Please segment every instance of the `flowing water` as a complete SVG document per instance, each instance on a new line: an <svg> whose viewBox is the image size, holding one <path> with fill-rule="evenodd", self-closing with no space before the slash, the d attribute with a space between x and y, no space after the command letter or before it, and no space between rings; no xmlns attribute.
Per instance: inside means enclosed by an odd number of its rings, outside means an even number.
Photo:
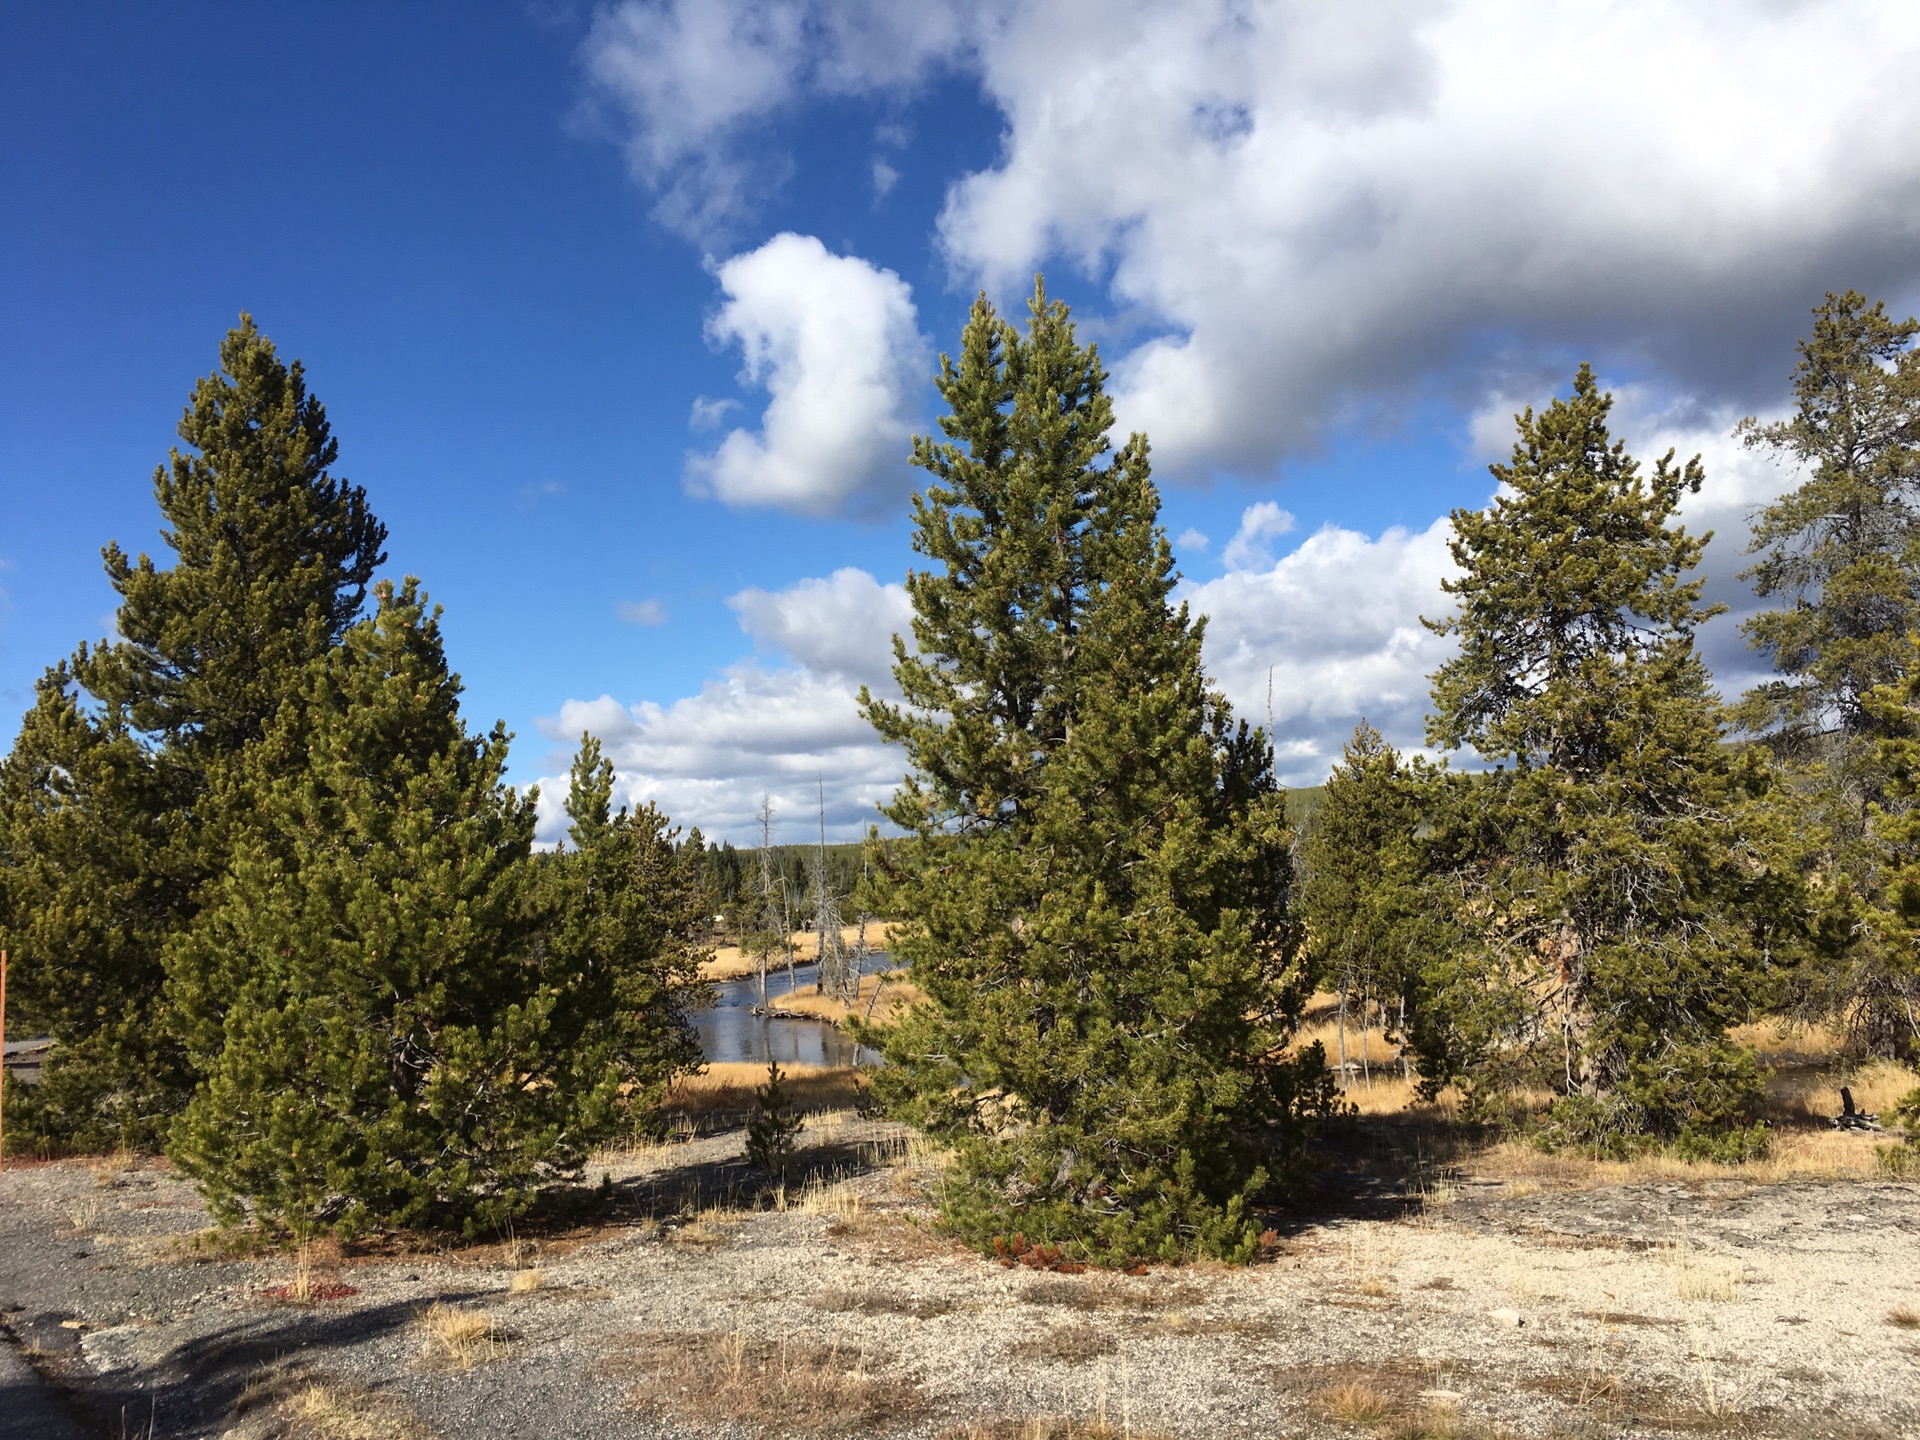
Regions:
<svg viewBox="0 0 1920 1440"><path fill-rule="evenodd" d="M762 1016L751 1013L760 993L756 976L715 984L716 1003L693 1016L707 1062L741 1062L838 1067L876 1064L878 1053L855 1044L845 1032L825 1021ZM785 965L768 972L768 1004L777 1008L786 994L812 994L817 966L809 963L795 965L791 991ZM863 973L885 969L889 961L884 952L868 955Z"/></svg>

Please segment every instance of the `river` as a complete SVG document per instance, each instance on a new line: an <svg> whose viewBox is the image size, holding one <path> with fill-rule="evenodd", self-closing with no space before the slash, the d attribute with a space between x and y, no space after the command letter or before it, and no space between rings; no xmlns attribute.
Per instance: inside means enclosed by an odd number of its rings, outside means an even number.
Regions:
<svg viewBox="0 0 1920 1440"><path fill-rule="evenodd" d="M695 1013L693 1023L700 1038L705 1059L712 1063L747 1062L764 1065L770 1059L784 1066L802 1065L836 1067L878 1064L878 1052L856 1045L844 1031L826 1021L758 1016L751 1011L758 998L758 979L751 977L714 984L716 1003ZM777 1008L785 995L811 993L815 984L816 964L796 964L791 991L784 965L768 973L768 1003ZM885 969L890 959L878 951L866 957L864 974Z"/></svg>

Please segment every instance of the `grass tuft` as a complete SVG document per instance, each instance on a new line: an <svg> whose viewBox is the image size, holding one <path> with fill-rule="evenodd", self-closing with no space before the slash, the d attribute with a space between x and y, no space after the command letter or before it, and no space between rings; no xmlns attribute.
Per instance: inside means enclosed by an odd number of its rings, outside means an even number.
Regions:
<svg viewBox="0 0 1920 1440"><path fill-rule="evenodd" d="M545 1282L544 1272L536 1267L515 1272L511 1277L508 1288L510 1294L526 1294L540 1290Z"/></svg>
<svg viewBox="0 0 1920 1440"><path fill-rule="evenodd" d="M419 1325L423 1335L421 1353L423 1358L455 1369L466 1370L496 1355L498 1349L493 1318L487 1311L435 1302L420 1316Z"/></svg>
<svg viewBox="0 0 1920 1440"><path fill-rule="evenodd" d="M1658 1251L1659 1258L1674 1268L1676 1293L1682 1301L1732 1302L1739 1299L1744 1277L1744 1266L1738 1261L1696 1253L1680 1242L1666 1242Z"/></svg>
<svg viewBox="0 0 1920 1440"><path fill-rule="evenodd" d="M892 1428L919 1415L924 1408L917 1388L910 1381L881 1373L880 1358L868 1350L836 1341L823 1345L792 1336L766 1340L737 1330L724 1333L646 1333L619 1337L624 1348L602 1365L607 1373L636 1377L629 1398L641 1410L678 1416L701 1427L732 1423L769 1431L837 1431L861 1433Z"/></svg>
<svg viewBox="0 0 1920 1440"><path fill-rule="evenodd" d="M1360 1381L1349 1381L1324 1392L1320 1398L1323 1408L1330 1417L1343 1423L1369 1426L1379 1423L1388 1416L1392 1408L1390 1399L1380 1391Z"/></svg>
<svg viewBox="0 0 1920 1440"><path fill-rule="evenodd" d="M1907 1329L1920 1329L1920 1311L1906 1306L1889 1310L1887 1317L1888 1322L1898 1328Z"/></svg>

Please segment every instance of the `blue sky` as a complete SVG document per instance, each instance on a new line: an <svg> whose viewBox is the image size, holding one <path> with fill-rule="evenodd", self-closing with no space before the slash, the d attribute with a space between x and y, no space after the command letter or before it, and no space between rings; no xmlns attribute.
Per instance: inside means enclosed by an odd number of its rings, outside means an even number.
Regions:
<svg viewBox="0 0 1920 1440"><path fill-rule="evenodd" d="M1715 477L1694 518L1726 533L1786 478L1726 443L1733 418L1780 405L1794 340L1822 289L1855 285L1913 308L1920 265L1911 7L1641 6L1589 25L1578 7L1382 4L1340 18L1315 5L709 1L703 4L9 6L0 19L0 739L11 735L40 670L112 623L97 551L109 539L160 553L150 483L192 384L243 307L307 372L341 439L341 464L390 528L390 569L418 574L439 603L473 722L508 721L518 782L564 774L564 747L583 724L605 736L629 796L658 798L677 818L738 837L763 790L801 831L818 782L837 833L853 834L900 771L851 715L851 690L884 677L907 564L905 434L931 422L930 355L952 345L976 287L1013 306L1038 268L1109 355L1124 422L1147 426L1162 462L1168 523L1227 693L1261 719L1272 666L1283 769L1316 781L1360 713L1417 744L1425 674L1440 653L1415 618L1438 610L1446 510L1484 502L1513 408L1546 397L1588 355L1621 394L1622 429L1638 447L1705 449ZM1750 670L1727 620L1708 646L1727 685ZM1716 592L1745 607L1726 541L1710 561Z"/></svg>

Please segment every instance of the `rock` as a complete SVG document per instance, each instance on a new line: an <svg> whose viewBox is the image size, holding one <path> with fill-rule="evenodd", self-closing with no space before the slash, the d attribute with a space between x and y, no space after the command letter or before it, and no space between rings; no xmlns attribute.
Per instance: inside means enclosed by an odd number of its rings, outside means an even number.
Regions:
<svg viewBox="0 0 1920 1440"><path fill-rule="evenodd" d="M1498 1324L1515 1328L1523 1327L1526 1322L1523 1316L1516 1310L1509 1308L1501 1308L1490 1311L1488 1317Z"/></svg>

